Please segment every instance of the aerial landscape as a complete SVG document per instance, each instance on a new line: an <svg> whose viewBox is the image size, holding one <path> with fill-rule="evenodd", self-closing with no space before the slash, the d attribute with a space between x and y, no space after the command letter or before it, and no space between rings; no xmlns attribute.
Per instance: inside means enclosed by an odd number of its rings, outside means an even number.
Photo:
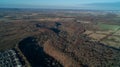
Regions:
<svg viewBox="0 0 120 67"><path fill-rule="evenodd" d="M32 0L26 0L24 3L24 0L19 1L13 0L6 0L4 1L0 1L0 67L120 67L120 7L120 1L118 0L111 1L107 0L96 1L94 0L88 1L90 0L75 0L68 1L60 0L62 1L56 0L51 1L47 0L43 1L39 0L34 1ZM74 5L77 4L77 7ZM10 1L14 1L14 3L12 2Z"/></svg>

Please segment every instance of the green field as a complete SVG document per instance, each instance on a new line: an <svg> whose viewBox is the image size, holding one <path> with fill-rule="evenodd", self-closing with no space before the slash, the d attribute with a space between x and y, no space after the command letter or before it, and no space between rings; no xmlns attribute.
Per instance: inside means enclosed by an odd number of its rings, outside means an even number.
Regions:
<svg viewBox="0 0 120 67"><path fill-rule="evenodd" d="M100 28L101 31L106 31L107 32L111 31L111 33L105 35L113 34L101 41L101 42L105 44L116 48L120 48L120 25L114 25L102 23L98 23L97 25L99 29ZM101 34L102 34L102 33L101 32Z"/></svg>
<svg viewBox="0 0 120 67"><path fill-rule="evenodd" d="M113 35L120 36L120 28L118 31L113 34Z"/></svg>
<svg viewBox="0 0 120 67"><path fill-rule="evenodd" d="M100 29L103 30L110 30L115 31L119 29L120 27L119 25L113 25L100 23L98 24L97 24Z"/></svg>
<svg viewBox="0 0 120 67"><path fill-rule="evenodd" d="M102 41L102 43L103 43L110 46L117 48L120 48L120 36L118 35L112 35Z"/></svg>

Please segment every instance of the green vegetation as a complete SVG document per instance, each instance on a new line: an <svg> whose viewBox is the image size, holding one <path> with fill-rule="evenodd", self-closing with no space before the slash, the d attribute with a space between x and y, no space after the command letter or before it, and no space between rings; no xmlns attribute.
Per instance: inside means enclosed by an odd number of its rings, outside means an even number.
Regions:
<svg viewBox="0 0 120 67"><path fill-rule="evenodd" d="M118 31L113 34L113 35L120 36L120 28Z"/></svg>
<svg viewBox="0 0 120 67"><path fill-rule="evenodd" d="M112 35L113 36L110 36L102 41L104 43L108 45L116 48L120 48L120 36L116 36Z"/></svg>
<svg viewBox="0 0 120 67"><path fill-rule="evenodd" d="M98 27L99 25L100 29L105 30L110 30L115 31L119 29L120 27L119 25L112 25L108 24L98 23Z"/></svg>
<svg viewBox="0 0 120 67"><path fill-rule="evenodd" d="M32 65L39 65L43 64L46 65L50 60L50 64L52 59L47 58L44 53L44 51L49 55L59 62L64 66L69 67L115 67L120 66L120 50L118 50L120 46L119 47L120 41L120 31L119 18L116 18L116 15L112 14L109 14L101 15L101 11L100 14L95 12L90 13L87 11L77 12L72 10L72 12L70 11L64 11L50 10L52 11L44 10L21 10L7 10L1 11L0 9L0 15L2 15L2 18L0 18L0 50L3 50L12 48L17 47L19 55L24 58L22 59L24 60L30 62L33 67L36 67ZM88 21L84 23L78 22L75 20L84 21ZM70 64L79 65L81 66L73 66ZM29 65L29 63L25 62L25 64ZM53 65L57 64L54 61ZM28 38L30 37L35 37L33 38ZM102 22L102 23L99 22L103 21ZM86 23L89 22L91 23ZM24 66L27 67L29 66Z"/></svg>

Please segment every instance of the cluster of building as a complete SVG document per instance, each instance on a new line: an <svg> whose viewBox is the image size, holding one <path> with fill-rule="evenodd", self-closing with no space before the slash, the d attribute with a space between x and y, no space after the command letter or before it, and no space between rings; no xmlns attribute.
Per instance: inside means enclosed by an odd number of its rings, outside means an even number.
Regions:
<svg viewBox="0 0 120 67"><path fill-rule="evenodd" d="M22 67L22 63L21 63L19 58L15 50L11 49L9 50L8 50L0 52L0 67Z"/></svg>

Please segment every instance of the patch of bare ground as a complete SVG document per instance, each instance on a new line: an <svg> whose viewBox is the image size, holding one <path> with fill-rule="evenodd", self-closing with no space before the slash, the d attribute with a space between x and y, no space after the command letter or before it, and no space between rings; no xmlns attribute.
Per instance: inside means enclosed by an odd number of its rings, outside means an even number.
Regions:
<svg viewBox="0 0 120 67"><path fill-rule="evenodd" d="M88 36L94 39L99 41L100 40L104 38L105 37L107 36L103 34L98 34L94 33Z"/></svg>

